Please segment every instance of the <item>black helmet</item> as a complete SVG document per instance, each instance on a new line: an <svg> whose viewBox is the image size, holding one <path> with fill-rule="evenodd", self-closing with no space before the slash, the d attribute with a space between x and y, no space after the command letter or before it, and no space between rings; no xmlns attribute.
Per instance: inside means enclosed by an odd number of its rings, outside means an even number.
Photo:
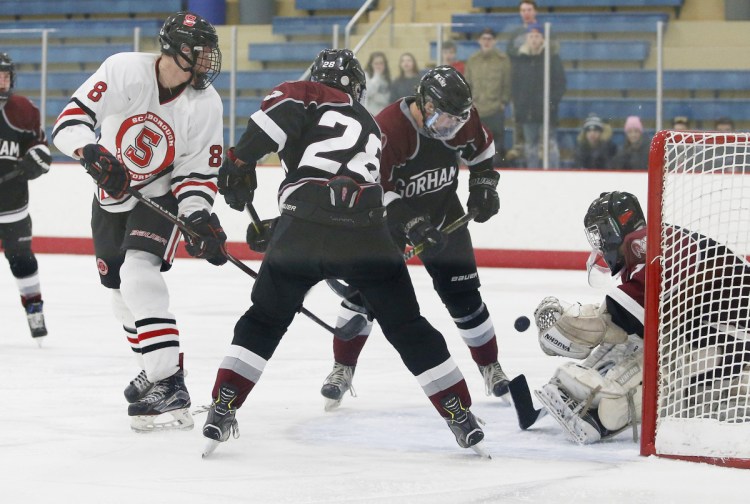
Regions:
<svg viewBox="0 0 750 504"><path fill-rule="evenodd" d="M0 72L9 72L10 76L10 85L7 91L0 91L0 101L6 101L10 96L15 83L15 68L12 60L7 53L3 52L4 53L0 53Z"/></svg>
<svg viewBox="0 0 750 504"><path fill-rule="evenodd" d="M359 62L352 51L348 50L324 49L318 54L311 67L310 81L317 82L339 89L346 92L359 102L363 102L366 91L366 76Z"/></svg>
<svg viewBox="0 0 750 504"><path fill-rule="evenodd" d="M416 99L417 105L423 117L424 131L430 137L441 139L448 139L453 137L469 117L473 101L470 86L461 73L451 66L443 65L428 71L421 79L416 91Z"/></svg>
<svg viewBox="0 0 750 504"><path fill-rule="evenodd" d="M183 11L170 16L165 22L159 33L159 40L163 54L172 56L177 65L185 71L191 71L194 76L192 86L196 89L206 89L216 78L219 74L221 69L221 54L218 44L218 37L214 26L203 18L190 12ZM180 58L187 66L180 63Z"/></svg>
<svg viewBox="0 0 750 504"><path fill-rule="evenodd" d="M592 202L584 218L584 224L587 237L592 247L600 252L614 276L624 265L624 257L619 248L627 234L646 226L646 222L643 212L637 198L632 193L615 191L602 193L600 197Z"/></svg>

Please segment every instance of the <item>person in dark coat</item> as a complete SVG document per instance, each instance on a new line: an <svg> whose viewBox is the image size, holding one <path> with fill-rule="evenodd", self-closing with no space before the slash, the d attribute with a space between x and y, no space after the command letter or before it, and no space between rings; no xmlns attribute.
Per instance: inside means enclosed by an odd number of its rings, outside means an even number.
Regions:
<svg viewBox="0 0 750 504"><path fill-rule="evenodd" d="M600 117L594 114L590 114L583 124L582 131L578 136L574 158L574 168L597 169L608 169L616 152L616 145L611 141L612 131L611 126L603 122Z"/></svg>
<svg viewBox="0 0 750 504"><path fill-rule="evenodd" d="M639 116L629 116L626 120L624 128L626 137L624 143L615 156L611 164L611 169L626 170L647 170L650 145L649 140L644 137L642 124Z"/></svg>

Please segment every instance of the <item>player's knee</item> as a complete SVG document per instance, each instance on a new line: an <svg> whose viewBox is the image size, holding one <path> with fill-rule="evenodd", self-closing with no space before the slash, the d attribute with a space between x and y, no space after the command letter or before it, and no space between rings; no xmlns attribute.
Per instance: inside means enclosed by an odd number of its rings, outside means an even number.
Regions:
<svg viewBox="0 0 750 504"><path fill-rule="evenodd" d="M473 314L478 314L478 312L483 306L483 302L478 289L474 289L469 291L455 292L443 292L439 294L443 303L446 307L450 315L455 319L462 319Z"/></svg>
<svg viewBox="0 0 750 504"><path fill-rule="evenodd" d="M38 264L36 258L30 248L13 248L5 251L5 255L8 261L13 276L17 278L23 278L32 275L38 271Z"/></svg>
<svg viewBox="0 0 750 504"><path fill-rule="evenodd" d="M274 352L289 324L280 324L268 320L252 308L242 315L235 325L232 344L245 348L262 357L268 360Z"/></svg>

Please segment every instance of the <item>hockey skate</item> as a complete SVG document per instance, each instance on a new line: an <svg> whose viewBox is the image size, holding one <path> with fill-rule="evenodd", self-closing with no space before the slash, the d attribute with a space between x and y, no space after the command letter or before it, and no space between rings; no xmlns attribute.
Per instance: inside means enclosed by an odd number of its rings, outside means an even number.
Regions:
<svg viewBox="0 0 750 504"><path fill-rule="evenodd" d="M230 433L235 439L239 437L238 423L235 418L237 409L233 405L236 395L236 390L226 385L221 385L219 392L219 397L213 402L208 410L208 416L203 428L203 435L208 439L202 455L204 458L210 455L220 443L229 440Z"/></svg>
<svg viewBox="0 0 750 504"><path fill-rule="evenodd" d="M502 399L506 404L510 404L509 385L509 380L498 362L495 362L485 366L478 366L481 373L484 379L485 387L485 391L487 396L493 395Z"/></svg>
<svg viewBox="0 0 750 504"><path fill-rule="evenodd" d="M353 397L356 397L356 393L352 385L353 377L355 366L347 366L336 362L331 373L327 377L321 389L321 394L326 398L324 406L325 411L331 411L339 407L345 393L349 390Z"/></svg>
<svg viewBox="0 0 750 504"><path fill-rule="evenodd" d="M34 338L41 347L41 340L48 334L45 322L43 311L43 301L29 302L25 307L28 323L31 333L32 338Z"/></svg>
<svg viewBox="0 0 750 504"><path fill-rule="evenodd" d="M464 407L456 394L449 394L441 399L440 403L444 410L449 413L450 417L445 418L449 427L454 434L460 447L465 448L471 448L479 455L485 458L491 458L490 454L484 447L482 441L484 437L484 433L481 427L484 423L470 412L469 409Z"/></svg>
<svg viewBox="0 0 750 504"><path fill-rule="evenodd" d="M194 422L189 410L191 404L190 397L184 382L184 374L182 370L178 370L174 375L156 382L148 393L141 399L129 405L128 414L131 418L131 427L134 431L142 433L164 430L189 430L193 428ZM171 419L160 419L160 415L169 415Z"/></svg>
<svg viewBox="0 0 750 504"><path fill-rule="evenodd" d="M575 400L564 390L553 383L549 383L534 392L540 402L544 405L548 412L563 428L570 439L579 444L588 444L596 442L602 439L602 428L588 409L589 404Z"/></svg>
<svg viewBox="0 0 750 504"><path fill-rule="evenodd" d="M146 370L141 370L139 374L131 381L124 391L124 395L128 403L133 403L141 399L153 388L154 384L147 379Z"/></svg>

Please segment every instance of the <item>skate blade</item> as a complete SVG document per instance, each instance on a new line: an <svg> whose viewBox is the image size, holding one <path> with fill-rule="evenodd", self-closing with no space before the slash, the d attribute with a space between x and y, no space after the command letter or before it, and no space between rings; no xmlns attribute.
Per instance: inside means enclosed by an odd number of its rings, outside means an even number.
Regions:
<svg viewBox="0 0 750 504"><path fill-rule="evenodd" d="M342 399L332 399L326 398L325 401L324 406L324 410L327 412L333 411L339 407L342 401Z"/></svg>
<svg viewBox="0 0 750 504"><path fill-rule="evenodd" d="M484 441L481 441L469 447L481 457L488 460L492 459L490 452L485 447Z"/></svg>
<svg viewBox="0 0 750 504"><path fill-rule="evenodd" d="M40 336L38 337L33 337L34 340L37 344L39 349L43 347L43 343L46 338L46 336Z"/></svg>
<svg viewBox="0 0 750 504"><path fill-rule="evenodd" d="M183 408L158 415L144 415L131 417L131 429L138 433L147 433L172 430L191 430L195 424L188 408Z"/></svg>
<svg viewBox="0 0 750 504"><path fill-rule="evenodd" d="M500 396L499 397L501 403L505 406L510 406L512 405L511 400L511 396L509 392L506 392L506 393Z"/></svg>
<svg viewBox="0 0 750 504"><path fill-rule="evenodd" d="M202 454L202 458L206 458L212 454L216 449L220 443L220 441L209 439L208 439L204 447Z"/></svg>

